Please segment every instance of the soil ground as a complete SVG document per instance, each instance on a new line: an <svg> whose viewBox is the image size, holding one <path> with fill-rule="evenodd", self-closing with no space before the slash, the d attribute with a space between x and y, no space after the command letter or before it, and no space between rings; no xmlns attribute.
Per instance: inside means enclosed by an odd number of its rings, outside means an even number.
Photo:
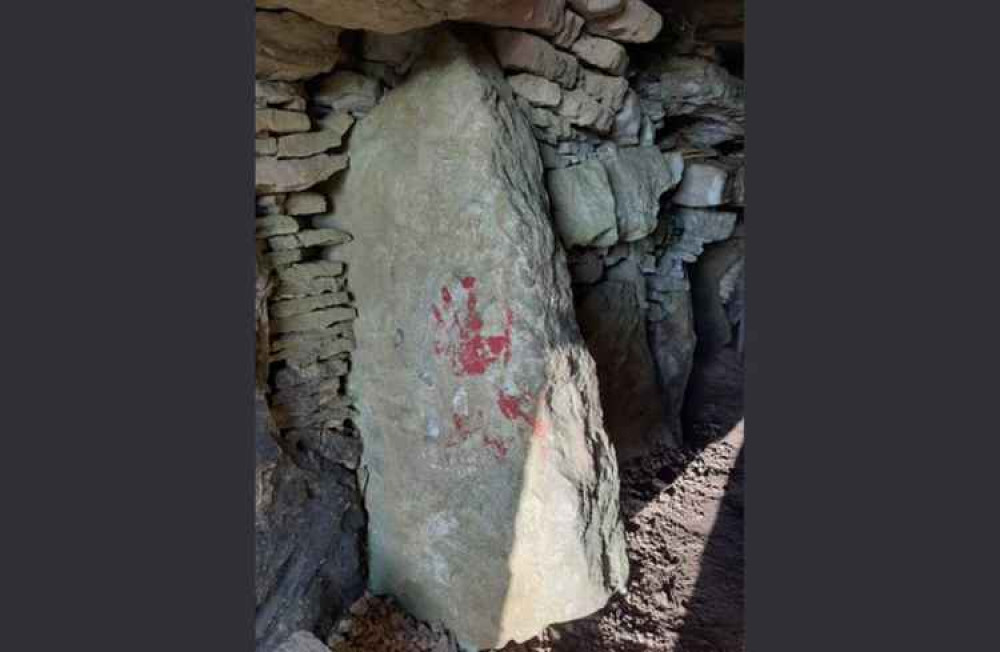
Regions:
<svg viewBox="0 0 1000 652"><path fill-rule="evenodd" d="M744 485L742 360L728 348L711 360L699 360L691 380L685 419L686 440L684 449L663 449L621 467L622 505L631 570L627 593L613 598L605 609L585 619L551 627L534 640L506 646L503 652L740 652L744 651L743 535ZM355 615L343 622L331 641L334 652L453 652L458 648L445 630L418 623L388 600L367 598L354 608Z"/></svg>

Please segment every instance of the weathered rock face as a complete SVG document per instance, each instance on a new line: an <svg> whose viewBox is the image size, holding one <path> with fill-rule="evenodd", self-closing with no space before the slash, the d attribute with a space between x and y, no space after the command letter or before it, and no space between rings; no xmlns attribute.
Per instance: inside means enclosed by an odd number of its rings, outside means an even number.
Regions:
<svg viewBox="0 0 1000 652"><path fill-rule="evenodd" d="M466 645L487 648L536 635L546 624L579 618L601 608L613 592L623 587L627 571L619 513L617 466L602 423L594 363L575 324L565 255L553 236L536 142L492 56L481 46L442 29L431 37L432 46L403 82L354 128L350 144L351 167L332 187L333 221L355 238L341 249L358 300L357 343L350 383L358 402L364 445L362 471L369 514L370 583L373 591L392 593L420 619L444 621Z"/></svg>
<svg viewBox="0 0 1000 652"><path fill-rule="evenodd" d="M338 60L340 52L338 44L340 29L321 24L292 12L256 12L256 75L258 79L291 81L304 79L331 70Z"/></svg>
<svg viewBox="0 0 1000 652"><path fill-rule="evenodd" d="M597 18L586 23L585 29L592 34L609 38L624 42L639 43L646 43L653 40L661 31L663 24L662 16L642 0L626 0L624 9L620 12Z"/></svg>
<svg viewBox="0 0 1000 652"><path fill-rule="evenodd" d="M618 231L614 199L605 169L599 161L593 160L570 168L551 170L547 175L547 183L551 199L554 224L566 247L581 246L607 247L618 241Z"/></svg>
<svg viewBox="0 0 1000 652"><path fill-rule="evenodd" d="M565 0L256 0L256 6L269 9L287 8L327 24L352 29L361 29L385 33L400 33L449 20L467 21L536 30L549 34L555 34L562 28L565 17Z"/></svg>
<svg viewBox="0 0 1000 652"><path fill-rule="evenodd" d="M635 283L608 280L587 292L577 306L577 317L589 349L596 361L602 382L601 391L606 427L620 458L627 458L649 451L668 436L654 364L647 342L646 320L640 306Z"/></svg>
<svg viewBox="0 0 1000 652"><path fill-rule="evenodd" d="M259 273L257 287L257 375L255 435L256 466L255 475L255 636L257 652L271 652L299 629L327 630L333 626L333 618L363 593L363 544L364 518L354 475L339 465L281 449L279 432L265 393L269 362L269 329L266 306L269 284L266 275Z"/></svg>
<svg viewBox="0 0 1000 652"><path fill-rule="evenodd" d="M735 236L722 242L707 246L704 253L691 269L692 300L695 330L698 334L698 345L700 354L711 356L730 344L743 320L742 308L744 253L744 238Z"/></svg>
<svg viewBox="0 0 1000 652"><path fill-rule="evenodd" d="M683 161L678 154L663 155L657 147L637 147L635 148L611 149L603 160L610 179L617 211L619 236L622 241L629 242L641 239L651 233L656 228L660 206L660 196L679 183L683 172Z"/></svg>

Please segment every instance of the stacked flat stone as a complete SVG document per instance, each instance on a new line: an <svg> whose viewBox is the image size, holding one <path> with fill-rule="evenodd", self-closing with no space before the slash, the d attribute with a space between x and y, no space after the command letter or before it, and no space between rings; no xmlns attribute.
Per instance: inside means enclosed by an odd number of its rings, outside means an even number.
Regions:
<svg viewBox="0 0 1000 652"><path fill-rule="evenodd" d="M372 85L339 71L322 78L310 103L301 83L267 80L256 81L256 238L265 246L264 259L270 265L274 282L269 304L271 341L270 358L272 383L271 404L275 422L287 443L309 438L312 449L323 450L323 456L355 469L360 455L360 443L350 425L355 414L345 385L354 344L353 325L356 314L342 262L328 260L337 246L352 240L347 232L321 223L332 216L326 195L314 188L348 167L348 155L337 152L355 119L350 112L364 110Z"/></svg>
<svg viewBox="0 0 1000 652"><path fill-rule="evenodd" d="M527 31L507 28L494 30L491 36L494 51L508 78L522 108L532 123L547 168L561 168L577 164L595 156L600 144L610 142L625 145L639 145L642 122L638 96L630 90L625 75L630 59L622 43L646 43L655 38L662 28L662 17L642 0L569 0L562 21L544 30Z"/></svg>

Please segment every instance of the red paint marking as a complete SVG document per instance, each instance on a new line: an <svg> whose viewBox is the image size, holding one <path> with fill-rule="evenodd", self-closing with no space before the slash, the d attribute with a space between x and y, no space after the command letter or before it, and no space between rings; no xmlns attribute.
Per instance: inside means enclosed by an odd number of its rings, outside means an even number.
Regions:
<svg viewBox="0 0 1000 652"><path fill-rule="evenodd" d="M499 439L486 435L484 438L484 445L493 450L499 459L505 459L508 453L508 447Z"/></svg>
<svg viewBox="0 0 1000 652"><path fill-rule="evenodd" d="M501 389L498 394L497 404L503 414L508 420L513 421L520 419L529 425L534 426L534 418L522 409L522 403L531 401L520 395L508 395Z"/></svg>
<svg viewBox="0 0 1000 652"><path fill-rule="evenodd" d="M468 418L458 414L453 414L452 417L454 429L452 435L447 438L445 442L445 446L450 448L458 445L468 440L474 432L482 429L484 421L482 411L477 411L474 419Z"/></svg>
<svg viewBox="0 0 1000 652"><path fill-rule="evenodd" d="M501 359L506 363L510 362L511 347L512 312L506 309L504 331L499 335L483 335L484 322L478 310L477 282L474 277L463 277L460 283L466 295L464 315L454 308L452 294L446 286L441 289L442 307L432 306L432 314L436 323L436 336L434 351L437 356L448 352L454 372L460 376L472 376L483 375L489 367ZM446 312L451 314L448 322L442 314Z"/></svg>
<svg viewBox="0 0 1000 652"><path fill-rule="evenodd" d="M551 423L543 408L543 394L539 395L538 401L532 401L531 395L509 395L500 389L497 398L497 404L504 417L511 421L521 420L532 428L532 436L538 439L546 439L551 429ZM534 409L534 414L531 414L524 409L527 404Z"/></svg>

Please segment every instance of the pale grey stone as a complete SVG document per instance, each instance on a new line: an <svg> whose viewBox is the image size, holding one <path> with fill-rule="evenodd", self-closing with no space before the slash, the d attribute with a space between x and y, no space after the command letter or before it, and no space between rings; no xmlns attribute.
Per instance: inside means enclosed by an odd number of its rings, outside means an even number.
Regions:
<svg viewBox="0 0 1000 652"><path fill-rule="evenodd" d="M508 80L515 93L535 106L548 107L555 107L560 103L562 96L562 91L559 85L542 77L527 73L512 75Z"/></svg>
<svg viewBox="0 0 1000 652"><path fill-rule="evenodd" d="M612 140L619 145L633 145L638 144L641 124L642 112L638 95L633 90L628 90L624 99L622 108L617 113L612 133Z"/></svg>
<svg viewBox="0 0 1000 652"><path fill-rule="evenodd" d="M541 37L526 32L504 29L499 29L490 33L494 51L502 67L506 70L536 74L556 82L568 90L576 85L579 65L575 57L567 53L559 51Z"/></svg>
<svg viewBox="0 0 1000 652"><path fill-rule="evenodd" d="M618 231L615 208L615 201L605 168L599 161L593 160L573 167L550 170L546 176L553 217L557 231L566 247L581 246L601 247L613 245L618 239Z"/></svg>
<svg viewBox="0 0 1000 652"><path fill-rule="evenodd" d="M381 89L378 81L352 71L344 70L338 70L321 80L313 93L312 100L315 104L329 108L335 112L365 113L371 110L378 102L381 95Z"/></svg>
<svg viewBox="0 0 1000 652"><path fill-rule="evenodd" d="M562 30L552 38L553 45L568 50L580 35L584 25L584 18L572 11L567 10L564 26Z"/></svg>
<svg viewBox="0 0 1000 652"><path fill-rule="evenodd" d="M310 215L324 213L327 209L327 201L325 196L319 193L313 192L297 192L289 194L285 203L285 211L290 215Z"/></svg>
<svg viewBox="0 0 1000 652"><path fill-rule="evenodd" d="M683 171L683 160L678 154L672 153L665 155L655 147L635 147L609 150L609 155L601 159L607 171L615 199L619 236L622 241L629 242L641 239L653 232L657 225L661 196L680 182Z"/></svg>
<svg viewBox="0 0 1000 652"><path fill-rule="evenodd" d="M307 114L301 112L270 108L255 109L255 133L259 135L263 133L283 134L309 131L311 123Z"/></svg>
<svg viewBox="0 0 1000 652"><path fill-rule="evenodd" d="M265 80L257 79L255 83L255 98L258 107L277 106L284 106L291 102L299 100L305 100L305 92L300 83Z"/></svg>
<svg viewBox="0 0 1000 652"><path fill-rule="evenodd" d="M647 43L653 40L661 31L663 24L662 16L642 0L626 0L625 8L620 12L586 21L585 29L589 33L622 42L635 43Z"/></svg>
<svg viewBox="0 0 1000 652"><path fill-rule="evenodd" d="M620 76L624 74L629 61L628 56L623 46L611 40L587 35L582 35L572 45L571 51L583 61L613 75Z"/></svg>
<svg viewBox="0 0 1000 652"><path fill-rule="evenodd" d="M311 132L292 134L278 138L277 146L277 158L302 158L325 152L338 147L342 144L342 138L340 134L334 131L323 130Z"/></svg>
<svg viewBox="0 0 1000 652"><path fill-rule="evenodd" d="M291 234L296 233L299 229L299 223L293 218L286 215L269 215L255 219L256 239L265 239L274 236Z"/></svg>
<svg viewBox="0 0 1000 652"><path fill-rule="evenodd" d="M255 138L255 155L263 155L265 156L277 154L277 140L272 137L268 137L264 138Z"/></svg>
<svg viewBox="0 0 1000 652"><path fill-rule="evenodd" d="M587 19L616 14L622 11L625 7L626 0L567 0L568 4L582 16Z"/></svg>
<svg viewBox="0 0 1000 652"><path fill-rule="evenodd" d="M725 203L725 198L728 174L723 166L706 161L697 161L688 163L685 167L682 180L671 200L676 204L689 207L710 207L719 206Z"/></svg>
<svg viewBox="0 0 1000 652"><path fill-rule="evenodd" d="M334 155L320 154L308 158L298 159L279 159L275 157L257 157L255 161L255 187L257 192L268 193L290 192L304 190L330 177L348 166L348 157L344 155Z"/></svg>
<svg viewBox="0 0 1000 652"><path fill-rule="evenodd" d="M563 93L562 101L556 110L562 116L568 120L570 124L580 127L591 129L598 133L605 134L609 132L614 123L614 112L606 106L602 105L581 89L574 89Z"/></svg>
<svg viewBox="0 0 1000 652"><path fill-rule="evenodd" d="M570 281L564 254L550 226L539 152L529 125L490 54L474 41L464 44L443 29L433 36L426 56L417 61L406 80L357 125L348 145L353 167L331 191L338 218L356 240L341 247L359 310L351 385L358 398L358 429L365 438L362 464L369 518L370 585L374 593L391 593L413 614L424 621L442 621L468 648L494 648L533 637L551 623L577 619L598 610L625 584L627 568L618 502L616 461L602 427L594 366L574 321Z"/></svg>
<svg viewBox="0 0 1000 652"><path fill-rule="evenodd" d="M621 77L606 75L581 67L580 84L584 91L616 114L622 107L629 89L627 80Z"/></svg>

